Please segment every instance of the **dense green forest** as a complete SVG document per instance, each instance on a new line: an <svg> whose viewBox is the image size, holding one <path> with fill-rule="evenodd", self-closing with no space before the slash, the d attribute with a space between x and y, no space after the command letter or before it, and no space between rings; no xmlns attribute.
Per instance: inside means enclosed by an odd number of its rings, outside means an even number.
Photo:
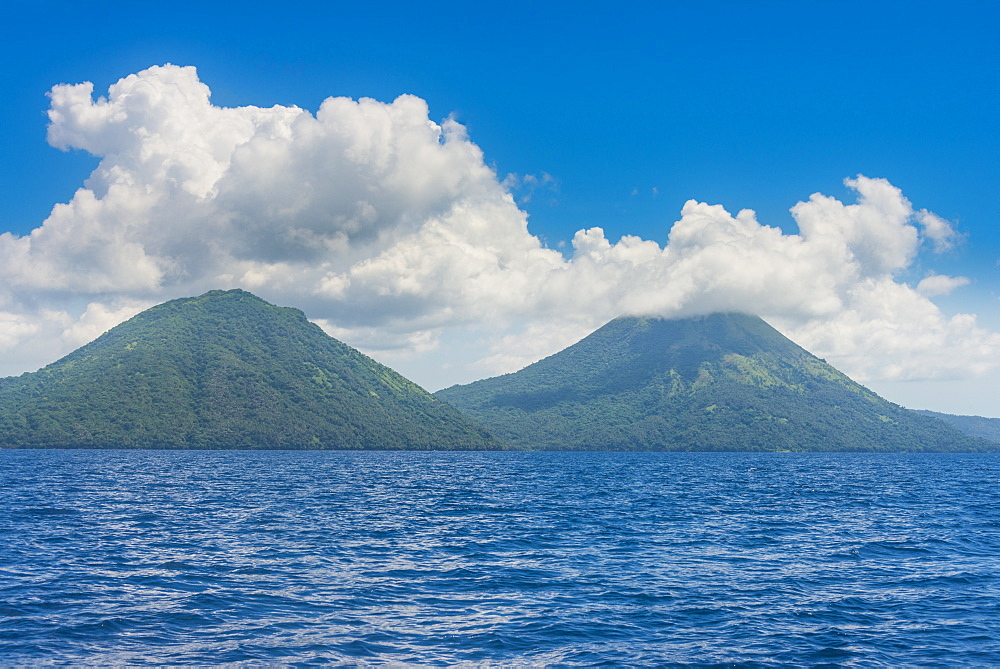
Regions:
<svg viewBox="0 0 1000 669"><path fill-rule="evenodd" d="M577 344L515 373L446 389L436 393L503 438L520 448L599 450L888 451L974 451L995 449L997 445L966 435L935 418L920 415L886 401L784 337L758 317L739 314L718 314L678 320L626 317L616 319Z"/></svg>
<svg viewBox="0 0 1000 669"><path fill-rule="evenodd" d="M994 418L978 416L948 414L918 409L917 413L937 418L955 427L966 434L986 439L995 442L1000 442L1000 418Z"/></svg>
<svg viewBox="0 0 1000 669"><path fill-rule="evenodd" d="M433 396L395 372L329 336L297 310L275 306L239 289L166 302L142 313L39 372L0 379L0 447L185 448L474 449L516 448L590 450L944 451L999 450L996 424L972 417L922 415L887 402L783 337L758 317L727 313L688 319L620 318L571 347L513 374L446 389ZM944 419L977 436L965 435Z"/></svg>
<svg viewBox="0 0 1000 669"><path fill-rule="evenodd" d="M386 367L324 333L298 310L274 306L242 290L213 291L199 297L174 300L147 310L62 359L38 371L0 380L0 447L239 448L416 449L496 449L503 445L446 403Z"/></svg>

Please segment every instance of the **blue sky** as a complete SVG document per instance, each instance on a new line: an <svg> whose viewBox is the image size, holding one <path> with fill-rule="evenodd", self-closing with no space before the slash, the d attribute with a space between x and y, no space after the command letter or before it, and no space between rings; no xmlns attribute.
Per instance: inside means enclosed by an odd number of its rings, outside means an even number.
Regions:
<svg viewBox="0 0 1000 669"><path fill-rule="evenodd" d="M403 93L426 100L430 121L458 120L499 179L515 174L506 184L543 245L567 253L576 230L600 227L610 242L631 234L663 245L686 200L723 205L730 214L753 208L760 223L797 233L789 208L818 192L850 204L856 197L843 181L860 174L892 183L914 206L947 220L962 238L944 253L924 253L892 271L897 282L914 285L931 273L969 279L967 284L933 298L944 316L971 312L988 331L1000 331L1000 229L997 223L1000 87L1000 5L993 2L758 2L638 3L593 7L567 3L300 3L284 6L249 3L52 3L45 5L13 0L0 36L6 98L0 127L5 153L0 169L5 231L24 236L44 222L55 204L68 202L100 160L82 150L59 151L45 142L47 93L54 85L93 82L96 98L121 78L164 63L195 66L216 107L295 105L314 114L327 96L368 97L388 104ZM933 398L977 387L975 412L1000 416L982 397L983 380L881 380L873 376L870 385L898 402L955 411L963 407ZM410 358L387 361L429 386L475 375L436 378ZM445 327L438 348L469 338ZM379 323L351 317L354 336ZM24 305L33 299L22 294L12 301Z"/></svg>

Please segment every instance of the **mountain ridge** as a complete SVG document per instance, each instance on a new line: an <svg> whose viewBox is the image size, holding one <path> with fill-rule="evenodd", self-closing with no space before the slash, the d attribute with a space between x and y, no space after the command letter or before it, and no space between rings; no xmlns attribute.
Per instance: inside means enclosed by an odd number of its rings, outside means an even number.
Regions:
<svg viewBox="0 0 1000 669"><path fill-rule="evenodd" d="M276 306L238 289L173 300L146 310L57 361L35 372L0 379L0 447L20 447L434 449L503 448L501 443L456 410L397 373L325 333L297 309Z"/></svg>
<svg viewBox="0 0 1000 669"><path fill-rule="evenodd" d="M951 414L927 410L913 410L917 413L928 416L934 417L950 424L966 434L979 437L990 441L1000 443L1000 418L968 415Z"/></svg>
<svg viewBox="0 0 1000 669"><path fill-rule="evenodd" d="M992 444L969 437L936 419L920 416L885 400L794 343L759 318L745 314L714 314L684 319L627 316L615 319L574 345L514 373L444 389L436 393L505 440L524 448L594 450L992 450Z"/></svg>

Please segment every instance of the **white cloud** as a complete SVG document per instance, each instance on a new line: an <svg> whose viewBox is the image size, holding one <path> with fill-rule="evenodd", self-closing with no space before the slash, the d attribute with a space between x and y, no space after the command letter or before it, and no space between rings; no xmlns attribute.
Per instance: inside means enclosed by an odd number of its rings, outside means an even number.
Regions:
<svg viewBox="0 0 1000 669"><path fill-rule="evenodd" d="M916 219L923 228L924 235L931 243L935 252L941 253L952 249L961 237L953 228L949 222L927 210L923 209L915 213Z"/></svg>
<svg viewBox="0 0 1000 669"><path fill-rule="evenodd" d="M822 319L814 319L800 324L776 322L800 345L827 358L843 371L860 381L884 380L954 379L983 373L994 367L993 359L1000 350L1000 336L978 327L974 316L962 314L947 318L930 300L906 286L883 277L878 279L866 279L850 289L849 307Z"/></svg>
<svg viewBox="0 0 1000 669"><path fill-rule="evenodd" d="M26 340L37 335L40 329L37 320L28 315L20 313L0 312L0 350L9 350L13 349Z"/></svg>
<svg viewBox="0 0 1000 669"><path fill-rule="evenodd" d="M932 297L949 294L955 289L970 284L969 279L965 277L955 277L943 275L931 274L919 282L916 288L917 292L928 297Z"/></svg>
<svg viewBox="0 0 1000 669"><path fill-rule="evenodd" d="M114 326L128 319L153 305L152 303L132 300L125 300L123 304L117 307L102 303L94 303L88 304L82 315L75 319L61 332L61 338L66 347L75 349L93 340Z"/></svg>
<svg viewBox="0 0 1000 669"><path fill-rule="evenodd" d="M47 362L148 304L213 288L244 287L272 301L301 307L328 331L361 348L396 359L440 356L440 378L419 379L433 386L512 368L551 352L623 312L680 316L723 310L753 311L771 320L799 342L860 378L952 377L982 371L998 356L999 336L977 327L974 316L946 317L928 298L963 286L962 277L928 276L914 290L897 278L915 262L924 239L936 252L950 248L958 237L949 223L925 210L917 211L889 181L858 176L845 182L858 196L853 204L816 193L791 209L799 235L761 224L750 209L732 215L720 206L688 201L670 229L667 246L628 235L612 243L600 227L576 232L568 259L533 236L511 190L527 195L559 184L547 174L499 179L456 121L432 122L425 101L407 94L390 103L329 97L315 114L295 107L215 107L194 68L166 65L128 76L95 101L91 83L53 87L48 138L53 147L86 150L100 157L100 164L70 202L60 205L28 236L0 235L0 346L14 363L3 372L17 372Z"/></svg>

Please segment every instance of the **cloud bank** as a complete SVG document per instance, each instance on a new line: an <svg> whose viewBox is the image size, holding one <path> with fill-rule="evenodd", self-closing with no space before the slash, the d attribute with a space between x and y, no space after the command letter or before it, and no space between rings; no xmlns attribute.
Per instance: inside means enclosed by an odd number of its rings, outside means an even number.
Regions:
<svg viewBox="0 0 1000 669"><path fill-rule="evenodd" d="M527 217L510 192L516 177L500 179L457 121L432 122L425 101L407 94L389 103L328 97L315 114L293 106L217 108L194 68L165 65L125 77L96 100L92 84L58 85L50 91L48 142L59 149L81 149L101 158L99 165L69 202L56 205L47 219L28 235L0 234L0 352L10 363L1 373L18 373L51 361L154 302L216 288L243 287L277 303L298 306L333 334L382 358L417 352L453 362L437 379L416 379L433 386L509 370L553 352L621 313L683 316L733 309L760 314L802 345L860 379L960 378L987 370L1000 351L1000 336L978 327L974 315L945 316L930 299L967 284L965 278L931 274L911 288L901 277L921 254L950 250L959 237L947 221L910 203L888 180L858 176L845 182L857 195L852 204L816 193L791 209L799 234L760 224L751 209L732 214L717 205L687 201L664 246L629 235L612 242L599 227L576 232L568 255L546 247L527 227Z"/></svg>

